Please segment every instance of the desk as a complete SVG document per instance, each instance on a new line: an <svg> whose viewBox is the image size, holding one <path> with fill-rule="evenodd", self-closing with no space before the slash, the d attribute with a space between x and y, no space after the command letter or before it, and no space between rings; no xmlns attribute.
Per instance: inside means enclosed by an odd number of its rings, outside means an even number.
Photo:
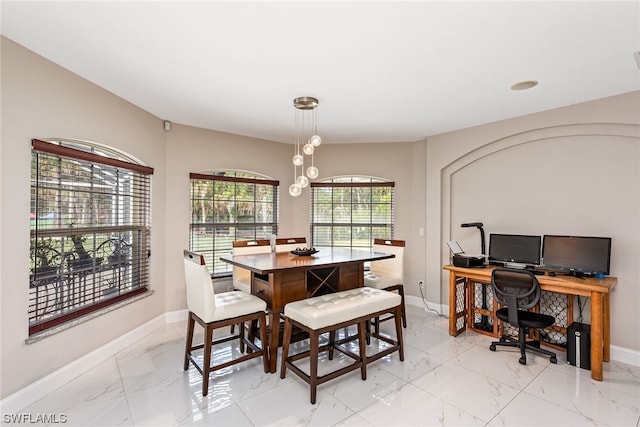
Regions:
<svg viewBox="0 0 640 427"><path fill-rule="evenodd" d="M607 277L603 279L589 278L582 279L569 276L555 276L541 275L536 277L542 290L561 294L585 296L590 298L591 318L591 377L596 380L603 380L602 363L610 359L610 319L609 294L618 281L616 277ZM465 289L472 283L491 284L491 273L494 267L476 268L463 268L445 264L444 269L450 271L449 282L449 335L456 336L466 329L467 319L465 318L464 326L460 329L456 328L458 318L466 316L466 306L468 302L464 299L462 312L457 309L458 293L459 284Z"/></svg>
<svg viewBox="0 0 640 427"><path fill-rule="evenodd" d="M270 327L268 340L270 372L276 372L277 362L277 351L279 344L279 327L273 327L280 324L280 317L284 310L285 304L317 295L360 287L364 285L364 262L393 258L393 254L378 253L367 249L333 248L318 248L319 252L311 256L297 256L287 252L220 257L220 260L251 271L251 292L265 301L269 312L269 321Z"/></svg>

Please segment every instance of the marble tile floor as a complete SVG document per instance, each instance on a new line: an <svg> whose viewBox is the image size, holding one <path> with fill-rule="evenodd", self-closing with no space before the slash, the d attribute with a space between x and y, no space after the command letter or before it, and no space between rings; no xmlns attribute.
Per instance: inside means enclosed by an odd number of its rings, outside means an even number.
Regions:
<svg viewBox="0 0 640 427"><path fill-rule="evenodd" d="M592 381L589 371L566 365L565 353L558 351L558 364L554 365L542 356L529 355L526 367L518 363L518 354L506 348L493 353L488 349L491 339L475 333L465 333L456 338L448 336L448 321L418 307L408 305L408 327L405 331L405 361L401 362L395 353L369 365L367 381L362 381L357 370L319 386L317 404L309 404L309 386L289 371L283 380L277 374L264 374L259 358L212 374L209 396L201 397L202 376L192 367L186 372L182 368L186 322L168 324L21 411L33 414L65 414L65 425L78 426L337 426L640 426L640 368L616 362L604 363L604 382ZM216 352L215 357L224 357L238 349L235 345L229 345ZM337 355L333 361L323 360L321 365L326 368L346 361ZM392 322L384 322L384 329L392 331ZM374 341L371 346L383 345Z"/></svg>

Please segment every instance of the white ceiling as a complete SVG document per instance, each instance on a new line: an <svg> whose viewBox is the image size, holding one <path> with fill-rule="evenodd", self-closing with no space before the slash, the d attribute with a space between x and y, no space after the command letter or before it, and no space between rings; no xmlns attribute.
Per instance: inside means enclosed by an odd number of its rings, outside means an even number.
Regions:
<svg viewBox="0 0 640 427"><path fill-rule="evenodd" d="M319 98L318 129L325 143L416 141L435 134L632 91L640 90L640 71L632 53L640 50L640 1L613 2L609 1L536 2L510 1L491 2L479 1L365 2L180 1L170 2L19 1L1 3L1 32L5 36L167 121L278 141L293 143L294 115L293 98L310 95ZM511 83L530 79L541 81L537 87L527 91L510 91Z"/></svg>

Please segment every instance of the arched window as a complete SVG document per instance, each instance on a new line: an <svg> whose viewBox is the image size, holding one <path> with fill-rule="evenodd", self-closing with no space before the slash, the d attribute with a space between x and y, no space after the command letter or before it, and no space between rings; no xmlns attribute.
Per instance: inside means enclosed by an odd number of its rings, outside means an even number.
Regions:
<svg viewBox="0 0 640 427"><path fill-rule="evenodd" d="M230 275L232 271L232 266L219 260L220 256L232 254L232 241L246 239L267 239L272 234L276 235L278 230L278 195L279 181L255 173L231 170L203 173L190 173L191 194L190 199L191 220L190 225L190 249L204 255L207 265L214 267L212 273L217 276Z"/></svg>
<svg viewBox="0 0 640 427"><path fill-rule="evenodd" d="M138 297L148 291L149 282L150 202L152 168L145 166L123 153L99 144L70 140L34 140L32 144L31 189L31 214L29 305L29 336L109 307L114 308L123 301Z"/></svg>
<svg viewBox="0 0 640 427"><path fill-rule="evenodd" d="M375 177L352 176L331 178L318 182L311 182L311 237L313 246L371 247L374 238L381 238L392 239L394 231L393 220L393 195L394 183Z"/></svg>

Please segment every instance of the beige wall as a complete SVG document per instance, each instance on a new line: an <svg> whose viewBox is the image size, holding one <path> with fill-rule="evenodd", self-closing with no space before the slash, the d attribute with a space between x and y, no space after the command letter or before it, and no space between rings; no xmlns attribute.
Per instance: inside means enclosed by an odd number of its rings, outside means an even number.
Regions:
<svg viewBox="0 0 640 427"><path fill-rule="evenodd" d="M459 224L478 220L484 223L488 241L488 233L555 234L613 237L611 274L619 278L618 286L611 296L611 344L635 351L640 350L640 335L636 332L640 319L636 305L640 298L639 273L640 243L640 93L636 92L501 122L430 137L427 146L427 211L428 229L441 229L442 239L429 241L427 249L429 300L448 302L448 276L442 272L441 265L449 261L449 252L444 242L457 239L470 253L480 253L479 232L475 229L461 229Z"/></svg>
<svg viewBox="0 0 640 427"><path fill-rule="evenodd" d="M265 174L281 181L280 235L309 235L309 191L295 200L287 194L292 177L292 146L176 124L170 132L163 132L161 120L2 37L2 123L0 151L0 349L0 398L6 397L161 314L186 308L180 252L188 243L188 173L221 168L242 169ZM323 144L315 156L322 178L356 174L379 176L396 182L395 237L407 240L406 294L418 296L417 280L426 280L428 302L447 304L446 281L440 270L448 255L442 243L452 237L471 249L477 242L477 235L456 225L465 221L484 221L489 231L547 233L598 234L614 236L613 273L620 277L620 285L612 297L612 344L639 351L638 334L630 325L637 325L639 231L638 130L640 94L636 93L433 137L416 143L367 144ZM90 140L121 149L154 168L152 207L152 285L155 295L27 346L24 341L27 336L30 140L34 138L61 137ZM563 182L563 189L572 193L583 180L601 189L600 196L574 201L550 195L533 197L555 189L554 179ZM520 174L528 193L526 198L513 186L487 191L485 186L499 181L510 170ZM424 226L425 237L417 233Z"/></svg>
<svg viewBox="0 0 640 427"><path fill-rule="evenodd" d="M2 37L1 54L1 160L0 176L2 212L0 227L1 264L0 269L0 390L3 398L163 313L165 296L165 277L163 266L165 232L165 163L164 134L161 120ZM31 138L64 137L99 142L128 152L155 169L152 184L154 191L152 200L153 220L151 284L156 293L152 296L32 344L24 344L28 334L27 308L28 304L29 214Z"/></svg>

